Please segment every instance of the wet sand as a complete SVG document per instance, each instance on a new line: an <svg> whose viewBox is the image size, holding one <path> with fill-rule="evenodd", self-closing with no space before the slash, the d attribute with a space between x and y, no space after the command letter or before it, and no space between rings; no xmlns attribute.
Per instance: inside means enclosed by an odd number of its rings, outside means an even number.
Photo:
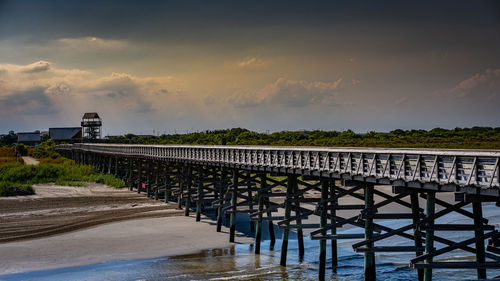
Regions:
<svg viewBox="0 0 500 281"><path fill-rule="evenodd" d="M59 234L107 223L131 219L161 217L181 215L182 211L176 209L176 206L166 204L160 201L155 201L147 198L142 194L137 194L124 189L110 188L104 185L89 183L87 187L76 187L49 185L34 185L37 195L29 196L0 198L0 243L43 237Z"/></svg>
<svg viewBox="0 0 500 281"><path fill-rule="evenodd" d="M184 211L176 209L176 204L167 204L147 198L142 194L131 192L126 189L115 189L97 184L91 184L87 187L66 187L50 185L41 185L35 186L38 195L13 198L0 198L0 275L5 274L101 263L110 261L146 259L195 253L207 249L224 248L232 245L229 241L228 229L224 226L222 233L215 232L215 222L205 218L196 224L194 217L183 217ZM395 203L382 208L384 212L403 212L409 210ZM237 243L251 243L254 239L237 232ZM363 204L362 200L346 197L340 202L344 204ZM358 215L360 211L350 210L341 212L345 217ZM303 223L319 223L319 217L311 215L309 220L304 220ZM377 189L389 192L391 187L376 186ZM447 193L443 199L451 201L452 193ZM313 192L307 196L318 196ZM306 235L312 230L304 230ZM303 206L312 209L313 205Z"/></svg>
<svg viewBox="0 0 500 281"><path fill-rule="evenodd" d="M194 253L200 250L212 248L230 247L228 229L224 228L222 233L216 233L213 221L206 219L196 223L194 217L183 217L184 211L176 209L175 205L153 200L125 189L116 189L97 184L89 184L89 187L70 187L50 185L35 185L37 195L21 197L0 198L0 275L5 274L92 264L118 260L129 260L151 258ZM238 237L239 242L251 242L248 237Z"/></svg>
<svg viewBox="0 0 500 281"><path fill-rule="evenodd" d="M82 230L45 238L0 244L0 272L5 274L92 264L121 260L129 260L153 258L195 253L203 249L230 247L228 232L227 228L221 233L217 233L210 221L195 222L194 217L186 217L182 216L133 220L107 224ZM239 242L250 242L251 238L243 237L236 237Z"/></svg>

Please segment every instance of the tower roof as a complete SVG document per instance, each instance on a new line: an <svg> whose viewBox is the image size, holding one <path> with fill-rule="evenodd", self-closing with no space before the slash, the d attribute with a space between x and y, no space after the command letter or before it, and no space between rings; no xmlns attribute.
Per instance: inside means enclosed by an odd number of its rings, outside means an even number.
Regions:
<svg viewBox="0 0 500 281"><path fill-rule="evenodd" d="M99 118L100 118L98 114L95 112L88 112L90 113L85 113L82 118L83 119Z"/></svg>

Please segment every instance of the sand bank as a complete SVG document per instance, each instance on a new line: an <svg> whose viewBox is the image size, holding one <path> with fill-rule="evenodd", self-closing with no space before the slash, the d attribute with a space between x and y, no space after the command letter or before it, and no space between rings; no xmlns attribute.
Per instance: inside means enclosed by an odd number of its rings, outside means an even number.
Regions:
<svg viewBox="0 0 500 281"><path fill-rule="evenodd" d="M45 238L0 244L0 272L4 274L65 267L100 263L108 261L142 259L194 253L200 250L212 248L221 248L230 246L228 231L225 227L222 233L217 233L210 220L195 221L194 217L178 217L156 218L124 221L102 225L82 230ZM238 242L250 242L252 238L242 237L237 237Z"/></svg>

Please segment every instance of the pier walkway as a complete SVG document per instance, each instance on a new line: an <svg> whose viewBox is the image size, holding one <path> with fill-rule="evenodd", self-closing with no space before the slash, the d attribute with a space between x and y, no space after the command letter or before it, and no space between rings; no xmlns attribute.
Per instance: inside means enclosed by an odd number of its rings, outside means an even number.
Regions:
<svg viewBox="0 0 500 281"><path fill-rule="evenodd" d="M376 280L375 252L413 252L416 256L408 262L409 266L416 269L415 279L432 281L432 268L469 268L477 270L477 279L486 279L488 268L500 269L500 233L483 215L482 204L500 204L500 174L499 167L500 151L474 150L349 148L242 146L161 145L85 144L57 145L55 150L78 163L91 165L103 172L112 174L125 180L130 187L157 200L174 201L187 215L194 210L198 221L202 212L211 211L217 214L217 231L221 230L222 221L228 218L230 227L230 241L235 241L236 213L247 213L252 221L250 227L255 233L255 254L260 253L261 238L266 224L273 248L275 240L274 226L283 229L280 265L286 266L290 231L296 231L300 256L304 257L303 234L306 228L311 239L319 241L319 280L325 280L327 240L331 240L332 260L328 268L335 271L338 265L337 254L337 239L359 239L353 246L354 251L364 253L365 280ZM475 261L443 261L439 257L460 249L475 256ZM435 221L453 211L471 222L464 224L440 224ZM382 220L405 219L409 224L398 228L383 226ZM386 238L400 236L408 240L408 246L388 245ZM465 238L461 241L452 241L446 238L447 231L462 231ZM360 231L354 234L337 234L337 230L346 225L357 227ZM450 203L436 198L436 193L454 193L455 202ZM390 213L381 211L389 204L396 204L407 211ZM380 185L392 185L392 192L384 192ZM306 221L309 217L317 217L317 224ZM353 199L360 203L352 203Z"/></svg>

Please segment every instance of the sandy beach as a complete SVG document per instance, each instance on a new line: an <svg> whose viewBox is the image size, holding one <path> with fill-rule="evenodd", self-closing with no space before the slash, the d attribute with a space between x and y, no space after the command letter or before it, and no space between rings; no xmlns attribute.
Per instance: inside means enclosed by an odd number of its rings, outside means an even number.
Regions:
<svg viewBox="0 0 500 281"><path fill-rule="evenodd" d="M196 224L194 217L183 217L183 210L177 210L175 205L149 199L142 194L137 194L124 189L119 190L96 184L89 184L89 187L69 187L50 185L39 185L35 186L38 195L22 197L0 198L0 275L6 274L93 264L111 261L153 258L194 253L204 249L229 247L228 229L224 228L221 233L217 233L211 220L205 218ZM238 242L251 242L249 237L237 237Z"/></svg>
<svg viewBox="0 0 500 281"><path fill-rule="evenodd" d="M0 198L0 275L6 274L93 264L121 260L146 259L195 253L202 250L228 247L232 245L229 241L228 229L224 227L221 233L216 232L214 221L203 217L201 222L195 222L195 217L185 217L183 210L176 209L176 204L156 201L126 189L115 189L99 184L90 184L86 187L75 187L48 185L35 185L37 195L21 197ZM400 212L409 210L401 205L391 204L379 210L385 212ZM254 239L237 232L237 243L251 243ZM363 204L361 200L350 197L344 197L341 204ZM360 212L356 210L339 211L343 217L356 216ZM303 223L319 223L319 217L311 216ZM389 192L391 187L377 185L377 189ZM448 193L443 199L450 202L452 197ZM307 196L318 196L314 191ZM306 235L312 230L308 229L304 231ZM312 209L313 205L303 206ZM283 215L281 210L276 215Z"/></svg>

